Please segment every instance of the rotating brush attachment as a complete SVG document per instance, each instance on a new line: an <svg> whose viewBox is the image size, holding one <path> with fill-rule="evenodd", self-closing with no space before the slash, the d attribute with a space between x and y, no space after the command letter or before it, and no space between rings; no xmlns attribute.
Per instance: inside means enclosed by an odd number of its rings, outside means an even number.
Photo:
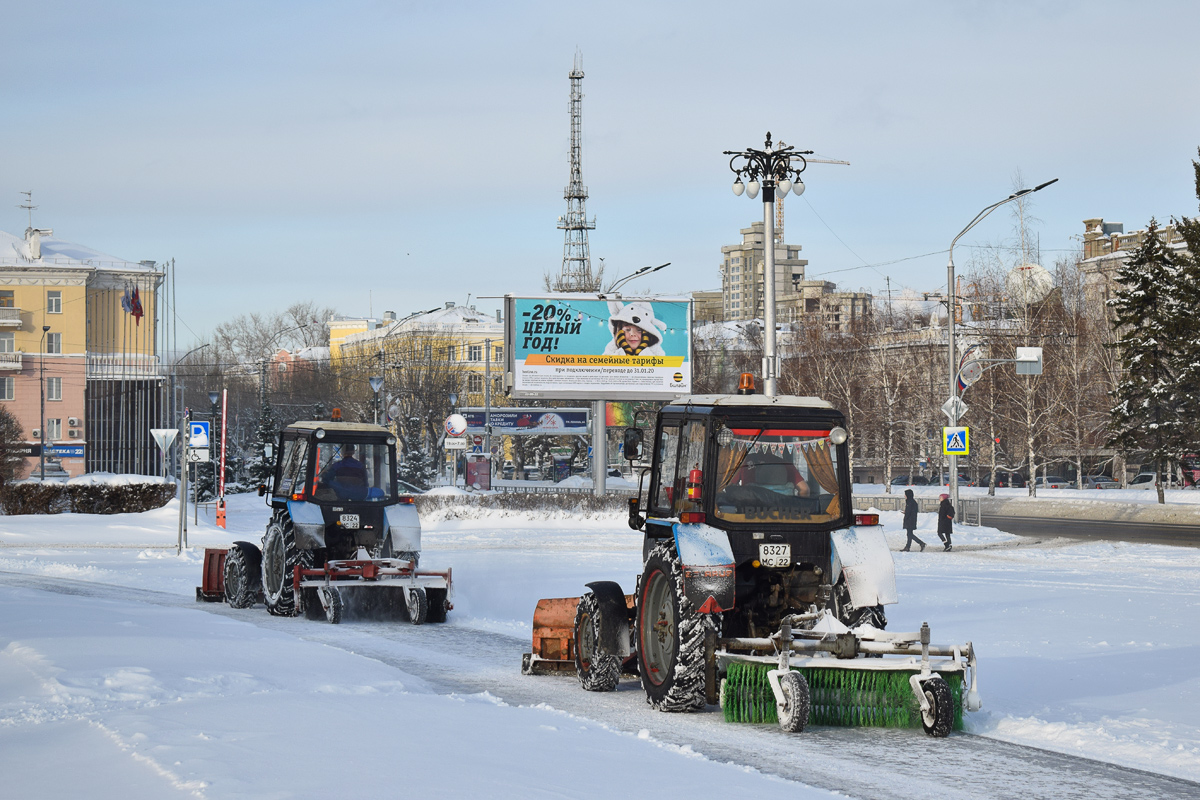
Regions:
<svg viewBox="0 0 1200 800"><path fill-rule="evenodd" d="M805 667L796 669L808 682L811 695L811 707L808 725L865 727L921 728L920 708L908 680L917 670L877 670ZM728 666L723 693L722 708L726 722L778 723L774 696L766 675L774 668L770 665L732 661ZM950 687L954 709L953 730L962 730L962 673L940 673Z"/></svg>

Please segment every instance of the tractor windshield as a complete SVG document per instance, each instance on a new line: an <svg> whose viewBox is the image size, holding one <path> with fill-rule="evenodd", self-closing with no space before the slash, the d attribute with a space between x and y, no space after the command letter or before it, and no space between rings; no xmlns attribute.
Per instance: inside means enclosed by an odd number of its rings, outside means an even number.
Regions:
<svg viewBox="0 0 1200 800"><path fill-rule="evenodd" d="M318 501L383 502L392 498L394 494L392 461L390 448L384 444L353 442L320 441L317 446L317 462L314 474L314 487L313 498Z"/></svg>
<svg viewBox="0 0 1200 800"><path fill-rule="evenodd" d="M729 427L718 432L717 483L713 509L717 517L730 522L749 523L822 523L839 519L842 513L842 501L839 495L837 450L828 439L829 431L797 428L755 428Z"/></svg>

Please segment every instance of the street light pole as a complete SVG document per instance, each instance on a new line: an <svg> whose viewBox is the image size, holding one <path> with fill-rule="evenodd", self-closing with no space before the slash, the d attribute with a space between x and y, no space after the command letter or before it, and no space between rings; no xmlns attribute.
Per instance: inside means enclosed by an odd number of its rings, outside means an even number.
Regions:
<svg viewBox="0 0 1200 800"><path fill-rule="evenodd" d="M39 463L39 480L45 481L45 456L46 438L45 425L46 421L45 412L45 372L44 368L46 351L45 344L47 334L50 329L49 325L43 325L43 331L41 349L39 360L40 380L40 417L39 434L40 440Z"/></svg>
<svg viewBox="0 0 1200 800"><path fill-rule="evenodd" d="M950 246L947 271L948 275L948 320L947 324L948 336L948 378L949 396L946 413L951 427L958 427L959 419L959 410L955 356L955 314L956 308L955 285L955 265L953 259L953 249L959 239L999 207L1032 193L1039 191L1056 182L1056 178L1029 189L1022 189L980 211L971 221L952 241ZM958 457L956 453L950 453L948 459L948 481L950 501L957 514L958 507Z"/></svg>
<svg viewBox="0 0 1200 800"><path fill-rule="evenodd" d="M724 151L725 155L731 155L730 168L737 176L733 186L734 193L739 196L744 192L752 199L756 198L761 187L763 198L764 236L764 356L762 365L764 394L772 397L776 395L779 366L776 343L776 298L774 225L773 208L778 190L780 198L794 190L797 195L802 194L805 188L800 176L807 166L806 155L811 155L813 151L799 151L782 143L773 144L768 131L763 150ZM743 175L750 179L749 184L742 184Z"/></svg>

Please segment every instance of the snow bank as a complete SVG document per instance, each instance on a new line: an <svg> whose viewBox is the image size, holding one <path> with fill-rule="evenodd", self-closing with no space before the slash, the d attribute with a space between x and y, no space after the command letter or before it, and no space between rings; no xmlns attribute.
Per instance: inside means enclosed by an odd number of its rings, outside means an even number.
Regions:
<svg viewBox="0 0 1200 800"><path fill-rule="evenodd" d="M175 480L158 476L150 476L134 474L118 474L106 472L94 472L78 476L65 482L69 485L92 486L100 485L111 486L125 486L137 484L174 484Z"/></svg>

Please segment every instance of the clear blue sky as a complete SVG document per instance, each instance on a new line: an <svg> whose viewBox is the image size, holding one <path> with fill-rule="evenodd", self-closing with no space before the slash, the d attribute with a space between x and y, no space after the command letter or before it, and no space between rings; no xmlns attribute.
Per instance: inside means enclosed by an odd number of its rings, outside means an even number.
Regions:
<svg viewBox="0 0 1200 800"><path fill-rule="evenodd" d="M1200 4L1193 2L651 3L306 3L8 3L0 14L6 40L0 85L7 119L0 131L0 228L19 234L27 224L19 190L34 190L35 222L62 237L131 260L175 258L180 269L180 314L198 334L238 312L277 309L308 298L352 313L406 312L481 295L536 291L562 260L562 232L555 227L568 174L568 73L577 47L584 56L584 173L596 222L591 251L618 274L670 260L673 267L629 288L674 292L717 287L719 250L761 214L761 203L734 197L724 150L761 146L764 133L853 166L811 166L804 198L788 200L787 239L803 245L811 276L941 250L981 207L1008 194L1017 169L1032 183L1059 176L1034 207L1047 265L1093 215L1142 228L1149 218L1198 213L1190 165L1200 141L1196 54ZM940 255L829 275L845 287L930 289L945 283L945 257ZM997 243L1011 232L1002 215L982 225L967 243Z"/></svg>

